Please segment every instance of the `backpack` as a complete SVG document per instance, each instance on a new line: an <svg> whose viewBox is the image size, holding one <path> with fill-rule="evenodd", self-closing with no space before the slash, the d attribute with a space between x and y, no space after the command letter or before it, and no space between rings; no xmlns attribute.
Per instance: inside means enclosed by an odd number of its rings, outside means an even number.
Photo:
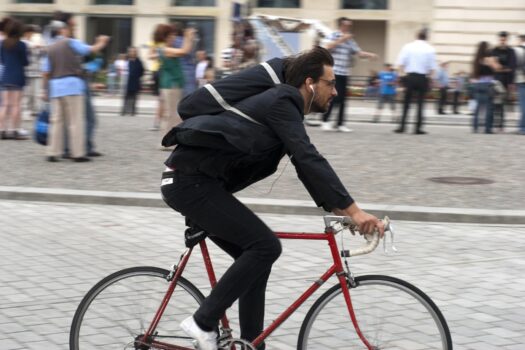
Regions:
<svg viewBox="0 0 525 350"><path fill-rule="evenodd" d="M47 144L49 124L49 104L46 104L39 113L35 121L34 130L34 139L37 143L45 146Z"/></svg>

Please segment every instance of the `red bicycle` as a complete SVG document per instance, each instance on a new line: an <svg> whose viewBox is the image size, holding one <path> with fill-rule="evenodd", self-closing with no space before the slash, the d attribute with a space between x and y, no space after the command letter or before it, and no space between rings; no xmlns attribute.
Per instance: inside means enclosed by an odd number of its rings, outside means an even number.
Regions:
<svg viewBox="0 0 525 350"><path fill-rule="evenodd" d="M380 240L379 234L364 235L368 242L365 246L352 250L339 250L335 235L347 230L355 234L356 228L346 217L324 216L326 228L324 233L275 233L282 239L321 240L327 241L334 263L251 343L233 337L226 314L222 317L218 341L220 349L255 349L325 282L334 274L339 282L319 297L306 315L299 333L297 349L428 349L452 350L451 335L445 319L435 303L423 292L408 282L388 276L378 275L353 276L349 269L348 257L369 253L376 248ZM76 310L70 332L70 350L102 349L169 350L194 350L193 341L179 327L180 322L193 313L205 297L189 280L181 277L194 248L190 247L182 255L179 262L169 270L153 267L133 267L113 273L96 284L85 296ZM205 239L198 241L211 286L215 286L216 278ZM386 230L391 233L393 246L393 230L389 219L384 218Z"/></svg>

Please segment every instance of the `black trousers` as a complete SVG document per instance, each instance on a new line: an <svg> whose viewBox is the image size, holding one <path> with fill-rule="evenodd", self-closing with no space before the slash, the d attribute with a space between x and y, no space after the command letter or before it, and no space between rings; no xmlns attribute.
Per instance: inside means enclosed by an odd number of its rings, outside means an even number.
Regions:
<svg viewBox="0 0 525 350"><path fill-rule="evenodd" d="M460 99L461 95L461 91L456 90L453 94L453 112L454 114L458 114L459 113Z"/></svg>
<svg viewBox="0 0 525 350"><path fill-rule="evenodd" d="M135 115L136 113L136 104L138 92L134 92L126 91L124 102L122 110L121 115L128 114Z"/></svg>
<svg viewBox="0 0 525 350"><path fill-rule="evenodd" d="M202 327L209 330L214 329L225 312L238 298L239 301L239 316L241 332L241 338L252 341L262 332L264 324L265 292L272 265L278 258L281 253L280 241L269 227L249 209L231 194L224 189L220 181L201 174L185 175L177 171L163 173L164 184L160 187L164 201L172 208L209 233L211 240L235 259L194 315L196 322ZM258 349L264 349L263 343Z"/></svg>
<svg viewBox="0 0 525 350"><path fill-rule="evenodd" d="M410 104L413 96L415 94L417 98L417 120L415 132L420 131L423 124L423 116L424 98L426 93L428 89L428 79L426 75L414 73L409 73L404 79L405 91L403 107L403 112L402 117L400 123L400 130L403 131L405 130L405 126Z"/></svg>
<svg viewBox="0 0 525 350"><path fill-rule="evenodd" d="M439 114L443 114L444 113L444 109L447 103L447 92L448 88L446 87L442 87L440 88L439 89L439 93L438 108L438 112Z"/></svg>
<svg viewBox="0 0 525 350"><path fill-rule="evenodd" d="M346 93L347 85L349 81L349 77L342 75L335 75L337 96L333 100L329 107L328 111L323 114L323 123L328 121L334 105L339 103L339 109L337 122L337 126L340 126L344 124L344 113L345 109Z"/></svg>

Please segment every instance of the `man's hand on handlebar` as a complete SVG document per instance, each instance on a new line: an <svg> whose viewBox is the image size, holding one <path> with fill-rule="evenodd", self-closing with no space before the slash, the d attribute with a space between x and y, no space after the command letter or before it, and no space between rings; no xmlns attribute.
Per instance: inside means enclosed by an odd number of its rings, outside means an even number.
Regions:
<svg viewBox="0 0 525 350"><path fill-rule="evenodd" d="M367 213L359 208L356 203L354 203L348 207L344 209L334 209L334 213L337 215L347 216L351 218L353 223L357 226L360 233L363 234L371 234L377 229L380 234L381 239L384 235L384 231L385 229L383 221L379 219L373 215Z"/></svg>

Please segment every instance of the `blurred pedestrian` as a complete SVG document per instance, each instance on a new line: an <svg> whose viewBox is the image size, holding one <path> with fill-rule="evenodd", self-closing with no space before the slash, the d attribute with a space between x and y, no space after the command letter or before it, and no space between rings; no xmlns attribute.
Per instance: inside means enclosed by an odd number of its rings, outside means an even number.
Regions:
<svg viewBox="0 0 525 350"><path fill-rule="evenodd" d="M477 133L478 131L480 115L483 111L485 114L484 122L485 126L485 133L492 133L493 119L493 96L494 92L493 87L493 83L495 74L501 67L497 60L497 58L492 55L488 42L482 40L478 45L474 60L473 61L473 71L472 75L473 79L473 91L476 102L476 107L473 118L473 132Z"/></svg>
<svg viewBox="0 0 525 350"><path fill-rule="evenodd" d="M493 114L493 119L494 121L496 115L500 115L500 117L503 113L504 105L506 97L507 91L503 85L499 80L493 80L492 83L492 88Z"/></svg>
<svg viewBox="0 0 525 350"><path fill-rule="evenodd" d="M123 116L127 114L135 117L136 111L136 105L137 97L141 89L141 79L144 73L144 69L143 64L141 60L138 56L137 48L131 46L128 50L127 61L128 59L128 77L125 96L122 110L121 115Z"/></svg>
<svg viewBox="0 0 525 350"><path fill-rule="evenodd" d="M0 78L1 93L0 116L0 139L8 139L23 140L28 138L28 132L21 128L21 102L23 89L26 84L25 72L25 68L29 63L29 52L26 44L21 39L24 27L22 23L15 19L7 18L3 20L3 29L5 37L0 43L0 60L3 66L3 72Z"/></svg>
<svg viewBox="0 0 525 350"><path fill-rule="evenodd" d="M503 131L505 119L505 106L509 99L509 86L513 84L516 64L516 59L514 50L508 44L508 39L509 33L505 31L501 31L498 35L499 39L499 44L492 50L491 55L497 58L500 68L495 73L495 79L501 82L506 91L505 99L503 104L503 108L497 110L494 116L494 125L499 131Z"/></svg>
<svg viewBox="0 0 525 350"><path fill-rule="evenodd" d="M466 78L465 73L464 71L460 71L455 74L455 75L453 83L453 113L455 114L459 114L459 108L461 104L462 93L463 94L464 93L466 85Z"/></svg>
<svg viewBox="0 0 525 350"><path fill-rule="evenodd" d="M119 54L117 60L116 59L115 64L117 71L117 72L119 92L122 96L124 94L126 87L128 75L128 64L126 56L126 54Z"/></svg>
<svg viewBox="0 0 525 350"><path fill-rule="evenodd" d="M379 81L378 72L375 70L371 70L369 76L367 80L367 84L364 96L366 98L374 99L375 101L379 95Z"/></svg>
<svg viewBox="0 0 525 350"><path fill-rule="evenodd" d="M159 80L160 91L166 111L166 117L161 120L161 131L162 137L171 129L182 121L177 111L177 107L182 95L182 89L184 85L184 78L179 57L186 55L190 52L193 44L194 29L190 28L185 30L183 44L181 48L173 48L171 44L175 38L175 33L172 26L164 24L160 24L156 29L154 33L154 39L155 43L164 43L164 46L157 49L157 54L160 61Z"/></svg>
<svg viewBox="0 0 525 350"><path fill-rule="evenodd" d="M39 60L41 56L42 45L39 39L36 35L41 29L35 25L24 25L24 34L21 40L25 43L28 49L28 55L29 65L25 68L27 83L24 93L26 102L25 104L25 108L29 114L36 114L40 108L38 99L40 82L38 78L40 78L40 73Z"/></svg>
<svg viewBox="0 0 525 350"><path fill-rule="evenodd" d="M243 42L243 33L236 32L234 31L231 36L231 46L221 51L222 64L220 78L223 78L228 76L239 71L240 69L240 65L243 60L243 56L244 52L242 48Z"/></svg>
<svg viewBox="0 0 525 350"><path fill-rule="evenodd" d="M320 129L327 131L334 130L333 123L329 122L331 112L335 104L339 104L339 109L337 121L337 130L343 132L353 131L344 125L344 118L347 86L350 82L350 70L353 63L353 55L363 58L377 58L376 54L369 52L363 51L355 40L351 32L352 22L349 18L341 17L337 19L338 30L327 36L324 45L331 53L335 62L334 68L335 78L335 86L337 91L337 95L332 102L328 110L323 116L323 122Z"/></svg>
<svg viewBox="0 0 525 350"><path fill-rule="evenodd" d="M438 88L439 94L437 105L437 113L441 115L446 114L445 109L447 102L447 98L450 81L448 70L448 62L442 62L439 66L436 75L436 83Z"/></svg>
<svg viewBox="0 0 525 350"><path fill-rule="evenodd" d="M160 128L160 124L162 117L164 113L164 102L160 94L160 90L159 86L160 78L159 74L160 68L160 60L158 56L158 49L164 47L164 43L151 40L149 44L149 55L148 57L150 61L150 71L152 75L152 94L157 97L157 104L154 118L152 127L149 128L149 130L154 131L158 131Z"/></svg>
<svg viewBox="0 0 525 350"><path fill-rule="evenodd" d="M47 48L47 56L43 64L45 75L44 86L51 101L51 114L49 140L46 152L48 161L56 162L64 147L64 124L67 126L72 158L75 162L88 162L86 147L86 134L85 105L86 83L82 76L82 70L80 57L95 53L103 49L109 41L109 36L98 36L93 47L73 37L74 22L72 14L64 13L61 27L57 31L57 35L54 39L54 43Z"/></svg>
<svg viewBox="0 0 525 350"><path fill-rule="evenodd" d="M185 55L180 57L181 64L182 70L184 77L184 84L182 94L183 97L195 91L197 87L197 83L195 77L196 60L195 53L195 43L192 43L190 51ZM184 27L182 23L176 21L173 26L175 33L175 39L171 47L181 48L183 44L184 38Z"/></svg>
<svg viewBox="0 0 525 350"><path fill-rule="evenodd" d="M519 37L519 41L518 46L514 47L516 59L516 70L515 81L517 89L519 104L520 104L521 116L519 123L519 129L518 133L525 135L525 34L521 34Z"/></svg>
<svg viewBox="0 0 525 350"><path fill-rule="evenodd" d="M393 67L392 64L386 63L383 70L378 74L379 82L379 95L378 102L374 118L374 123L379 121L381 112L383 108L384 103L389 103L392 116L393 116L395 112L396 96L396 88L398 76Z"/></svg>
<svg viewBox="0 0 525 350"><path fill-rule="evenodd" d="M111 95L115 95L117 92L117 74L118 76L117 70L115 64L115 58L112 58L107 66L106 75L107 93Z"/></svg>
<svg viewBox="0 0 525 350"><path fill-rule="evenodd" d="M202 50L198 50L197 52L196 50L196 58L197 62L195 70L195 78L199 87L200 87L204 86L207 82L205 80L205 72L207 68L209 63L207 59L206 51Z"/></svg>
<svg viewBox="0 0 525 350"><path fill-rule="evenodd" d="M406 75L401 79L405 88L403 106L403 110L399 128L393 131L397 133L403 133L405 130L405 126L409 108L413 94L417 94L417 104L418 106L416 127L413 134L427 134L422 130L423 122L423 112L425 95L429 88L430 82L430 78L437 67L435 49L426 41L428 37L427 30L422 30L417 33L416 40L403 46L397 60L397 64L399 68Z"/></svg>
<svg viewBox="0 0 525 350"><path fill-rule="evenodd" d="M260 46L255 36L255 32L253 27L249 21L245 20L241 21L241 25L243 36L242 43L241 45L243 53L242 56L242 61L238 69L245 69L254 66L258 64L260 59Z"/></svg>
<svg viewBox="0 0 525 350"><path fill-rule="evenodd" d="M204 82L206 83L210 83L216 80L216 72L213 59L211 56L207 56L206 59L208 63L205 70L204 75Z"/></svg>

